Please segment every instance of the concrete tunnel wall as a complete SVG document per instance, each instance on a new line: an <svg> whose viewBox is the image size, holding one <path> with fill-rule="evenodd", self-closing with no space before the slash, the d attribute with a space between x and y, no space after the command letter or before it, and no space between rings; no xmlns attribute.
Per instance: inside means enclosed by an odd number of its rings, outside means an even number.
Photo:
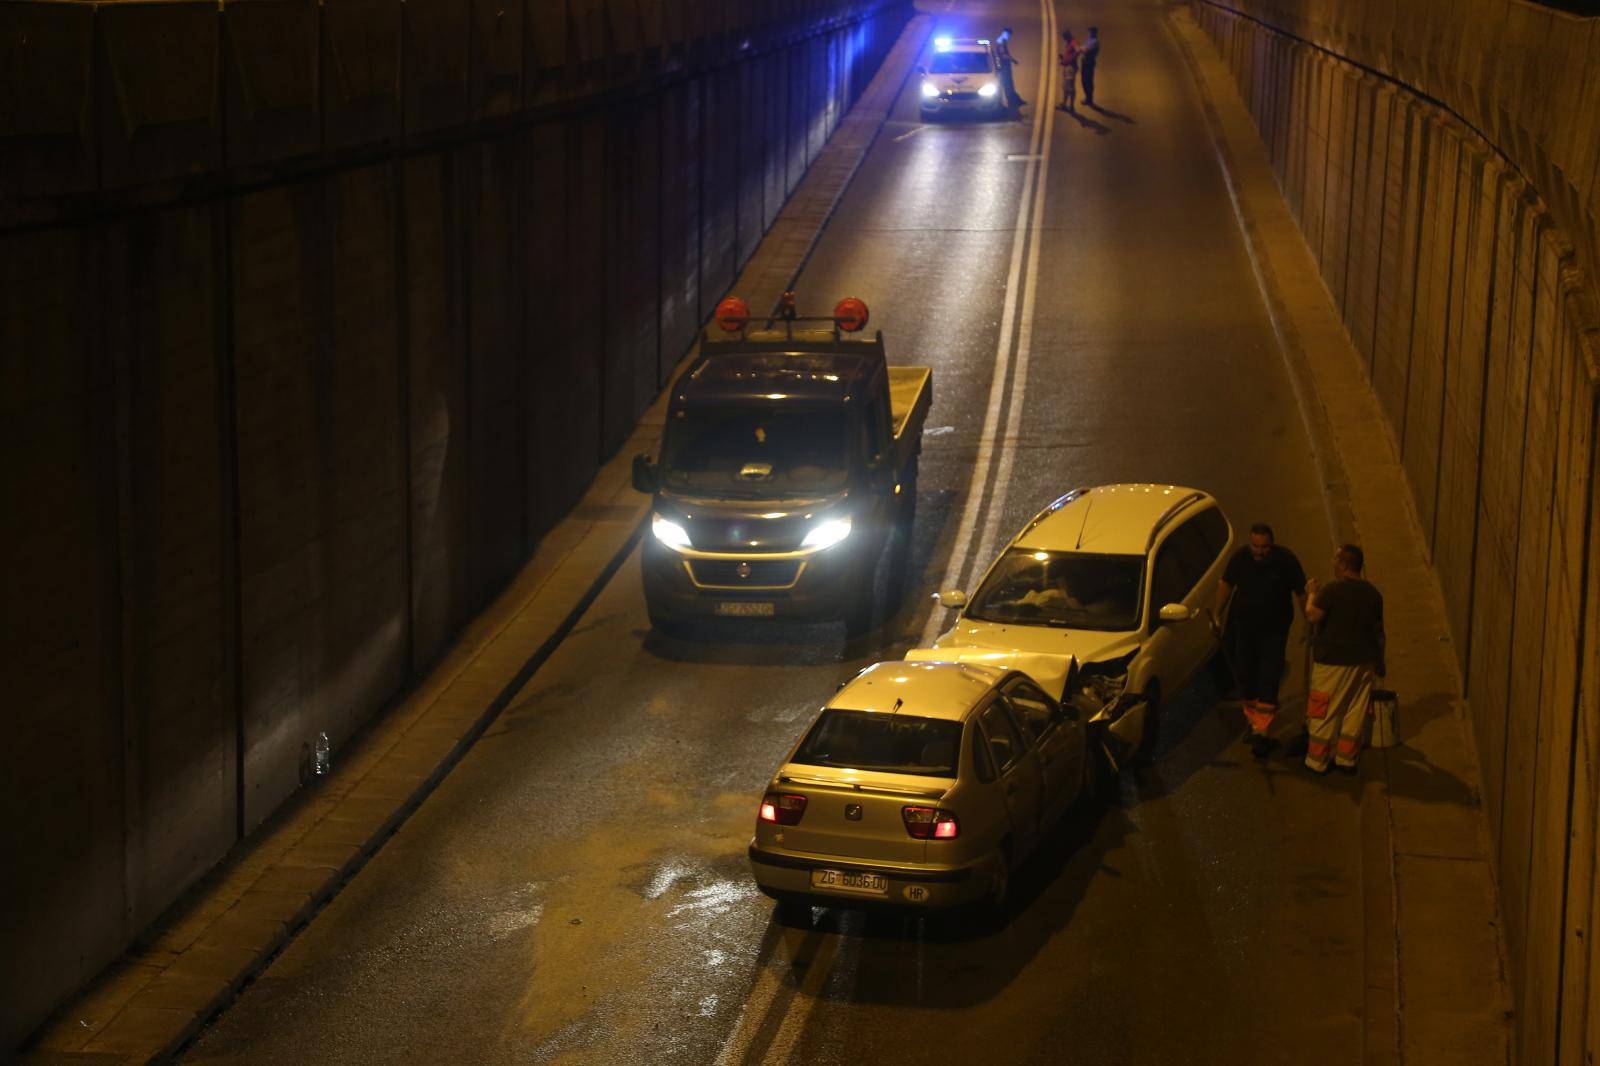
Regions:
<svg viewBox="0 0 1600 1066"><path fill-rule="evenodd" d="M1600 523L1596 442L1600 343L1595 284L1600 212L1600 18L1581 18L1514 0L1192 0L1191 9L1233 71L1271 155L1277 176L1387 415L1446 604L1479 756L1516 1005L1517 1059L1532 1066L1593 1064L1600 1049L1600 889L1596 879L1596 840L1600 827Z"/></svg>
<svg viewBox="0 0 1600 1066"><path fill-rule="evenodd" d="M903 0L197 0L135 4L0 3L0 550L9 563L2 612L7 739L0 749L0 1048L12 1047L303 784L317 733L339 745L406 686L505 583L625 437L910 16Z"/></svg>

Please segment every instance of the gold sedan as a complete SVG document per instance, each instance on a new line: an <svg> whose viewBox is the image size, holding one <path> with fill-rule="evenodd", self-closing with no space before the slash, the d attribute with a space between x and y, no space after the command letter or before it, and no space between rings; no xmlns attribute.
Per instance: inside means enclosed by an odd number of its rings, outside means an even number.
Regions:
<svg viewBox="0 0 1600 1066"><path fill-rule="evenodd" d="M838 691L774 775L761 801L749 857L758 887L781 904L820 905L887 904L913 908L941 908L986 901L1000 911L1005 906L1011 874L1055 823L1083 795L1093 776L1083 713L1056 701L1024 673L995 667L947 662L888 662L868 667Z"/></svg>

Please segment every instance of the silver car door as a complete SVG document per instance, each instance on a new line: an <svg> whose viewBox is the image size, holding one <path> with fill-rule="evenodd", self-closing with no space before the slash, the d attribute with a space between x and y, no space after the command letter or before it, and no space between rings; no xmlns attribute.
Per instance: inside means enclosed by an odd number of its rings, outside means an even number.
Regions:
<svg viewBox="0 0 1600 1066"><path fill-rule="evenodd" d="M1012 711L1024 730L1033 739L1043 781L1045 822L1051 823L1068 808L1076 798L1082 775L1084 751L1082 728L1061 707L1038 686L1026 678L1014 678L1003 689Z"/></svg>
<svg viewBox="0 0 1600 1066"><path fill-rule="evenodd" d="M995 764L1011 823L1014 839L1013 860L1019 860L1034 848L1039 833L1043 793L1038 761L1033 750L1023 737L1003 704L993 699L979 714L979 720Z"/></svg>

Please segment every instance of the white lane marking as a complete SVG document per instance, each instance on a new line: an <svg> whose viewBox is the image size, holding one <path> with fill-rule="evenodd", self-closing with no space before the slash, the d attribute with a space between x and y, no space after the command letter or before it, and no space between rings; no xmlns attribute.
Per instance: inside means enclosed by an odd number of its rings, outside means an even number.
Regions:
<svg viewBox="0 0 1600 1066"><path fill-rule="evenodd" d="M1048 147L1043 156L1035 189L1023 299L1005 435L1002 441L995 481L988 506L983 534L975 560L981 566L990 558L1003 514L1019 441L1030 357L1042 240L1043 219L1050 167ZM1045 141L1047 147L1053 136L1056 112L1051 106L1046 120Z"/></svg>
<svg viewBox="0 0 1600 1066"><path fill-rule="evenodd" d="M920 125L908 131L893 138L893 142L900 142L925 131L931 127L924 125Z"/></svg>
<svg viewBox="0 0 1600 1066"><path fill-rule="evenodd" d="M769 1047L765 1049L761 1062L774 1064L787 1062L796 1048L806 1023L822 994L825 983L830 976L840 951L844 937L839 934L828 934L825 938L806 973L800 987L792 998L787 1012Z"/></svg>
<svg viewBox="0 0 1600 1066"><path fill-rule="evenodd" d="M961 580L971 552L973 535L982 506L984 484L998 443L1004 453L1011 451L1010 441L997 441L1000 416L1006 395L1006 381L1010 367L1012 341L1023 270L1024 253L1029 233L1029 216L1037 198L1042 213L1043 183L1034 184L1047 167L1050 144L1045 131L1053 127L1056 70L1050 50L1055 37L1055 12L1051 0L1041 0L1042 30L1040 57L1041 76L1022 194L1019 199L1002 321L989 397L977 455L966 492L964 508L941 589L955 587ZM937 638L946 621L944 608L934 606L918 645L927 647ZM1020 411L1021 394L1013 389L1013 411ZM1031 319L1032 298L1024 301ZM1036 274L1036 260L1031 258L1032 272Z"/></svg>
<svg viewBox="0 0 1600 1066"><path fill-rule="evenodd" d="M746 1001L741 1007L728 1039L714 1061L714 1066L731 1066L745 1057L751 1041L761 1026L771 1004L783 987L778 966L770 960L761 969Z"/></svg>

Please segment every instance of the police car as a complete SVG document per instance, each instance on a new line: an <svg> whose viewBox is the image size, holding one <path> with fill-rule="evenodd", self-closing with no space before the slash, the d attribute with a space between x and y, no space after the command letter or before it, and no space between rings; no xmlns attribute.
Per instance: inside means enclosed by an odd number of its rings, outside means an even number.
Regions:
<svg viewBox="0 0 1600 1066"><path fill-rule="evenodd" d="M935 40L934 51L929 65L920 69L921 114L926 119L951 111L998 115L1007 107L1006 96L999 72L998 58L991 42L986 39L940 37Z"/></svg>

